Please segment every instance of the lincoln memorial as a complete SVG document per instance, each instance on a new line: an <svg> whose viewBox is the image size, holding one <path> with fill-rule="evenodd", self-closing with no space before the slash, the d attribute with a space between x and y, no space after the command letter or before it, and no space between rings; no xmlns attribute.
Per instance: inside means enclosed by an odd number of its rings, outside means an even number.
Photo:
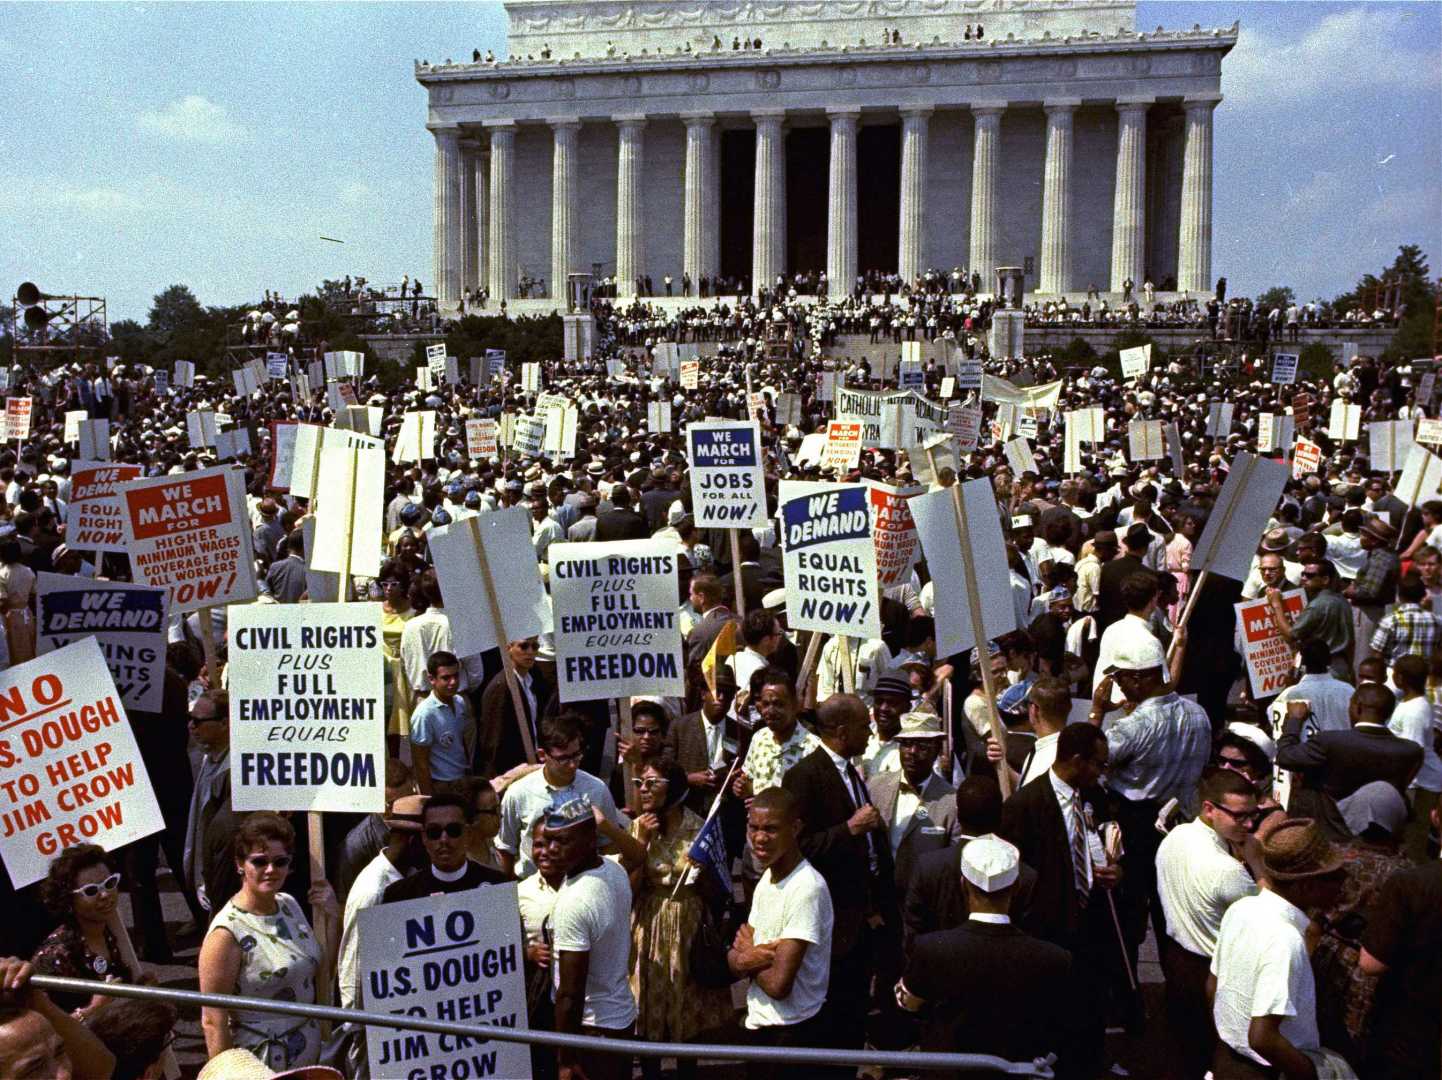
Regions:
<svg viewBox="0 0 1442 1080"><path fill-rule="evenodd" d="M757 286L813 270L850 292L859 274L875 270L911 280L928 269L976 274L988 292L996 265L1025 266L1032 294L1120 293L1125 281L1194 294L1211 292L1213 112L1220 99L1222 59L1237 41L1236 29L1139 29L1128 0L835 0L812 2L512 0L506 57L416 64L435 144L434 280L443 308L476 288L488 288L492 302L515 299L521 277L544 282L545 307L561 305L568 273L615 276L619 296L634 295L637 278L692 280L722 276Z"/></svg>

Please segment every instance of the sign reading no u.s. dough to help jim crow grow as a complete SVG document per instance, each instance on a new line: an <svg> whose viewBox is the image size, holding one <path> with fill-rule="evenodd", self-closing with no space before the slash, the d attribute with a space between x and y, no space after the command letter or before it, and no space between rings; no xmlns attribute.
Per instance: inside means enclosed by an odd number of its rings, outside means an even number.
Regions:
<svg viewBox="0 0 1442 1080"><path fill-rule="evenodd" d="M82 843L97 844L109 852L165 828L133 731L97 641L87 638L0 673L0 854L13 884L18 889L45 878L52 860L64 849Z"/></svg>

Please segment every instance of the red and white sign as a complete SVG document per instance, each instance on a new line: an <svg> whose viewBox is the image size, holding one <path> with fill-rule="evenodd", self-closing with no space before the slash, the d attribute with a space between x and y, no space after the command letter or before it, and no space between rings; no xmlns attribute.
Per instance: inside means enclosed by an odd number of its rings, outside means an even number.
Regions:
<svg viewBox="0 0 1442 1080"><path fill-rule="evenodd" d="M498 452L498 433L496 421L490 418L467 419L464 426L467 445L467 456L472 459L484 459L496 456Z"/></svg>
<svg viewBox="0 0 1442 1080"><path fill-rule="evenodd" d="M141 466L77 460L72 466L71 498L66 533L67 544L74 548L118 552L126 550L122 524L123 512L119 491L121 485L139 478L143 471Z"/></svg>
<svg viewBox="0 0 1442 1080"><path fill-rule="evenodd" d="M681 361L680 366L679 382L682 389L696 390L699 386L699 375L700 365L699 361Z"/></svg>
<svg viewBox="0 0 1442 1080"><path fill-rule="evenodd" d="M1294 665L1295 651L1277 630L1270 607L1266 598L1234 604L1238 623L1242 630L1242 638L1252 694L1255 699L1274 696L1288 685L1287 676ZM1297 589L1282 593L1284 608L1293 621L1305 606L1306 598L1303 590Z"/></svg>
<svg viewBox="0 0 1442 1080"><path fill-rule="evenodd" d="M823 471L829 469L839 477L857 467L862 446L864 424L834 420L828 422L827 439L820 465Z"/></svg>
<svg viewBox="0 0 1442 1080"><path fill-rule="evenodd" d="M243 472L226 466L172 476L132 481L121 487L124 535L136 582L169 589L171 613L183 613L207 607L252 601L257 597L251 530L247 512Z"/></svg>
<svg viewBox="0 0 1442 1080"><path fill-rule="evenodd" d="M971 452L976 451L980 436L982 421L982 410L980 406L955 403L948 407L946 431L956 437L961 452Z"/></svg>
<svg viewBox="0 0 1442 1080"><path fill-rule="evenodd" d="M30 434L33 399L29 397L19 397L17 398L6 398L5 425L5 436L7 440L28 438Z"/></svg>
<svg viewBox="0 0 1442 1080"><path fill-rule="evenodd" d="M1293 479L1300 479L1319 470L1322 452L1320 446L1304 438L1298 438L1293 449L1293 462L1292 473Z"/></svg>
<svg viewBox="0 0 1442 1080"><path fill-rule="evenodd" d="M920 486L901 488L871 482L868 486L872 521L872 532L876 553L878 576L882 589L888 588L907 579L920 554L918 534L908 506L911 497L924 493L926 489Z"/></svg>
<svg viewBox="0 0 1442 1080"><path fill-rule="evenodd" d="M131 726L98 642L91 636L0 673L0 854L16 889L45 878L54 857L67 847L89 842L111 851L165 828L163 820Z"/></svg>

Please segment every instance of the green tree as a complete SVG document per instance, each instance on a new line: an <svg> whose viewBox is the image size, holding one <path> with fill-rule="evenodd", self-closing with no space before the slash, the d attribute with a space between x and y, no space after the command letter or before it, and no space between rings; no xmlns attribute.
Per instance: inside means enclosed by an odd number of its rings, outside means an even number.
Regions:
<svg viewBox="0 0 1442 1080"><path fill-rule="evenodd" d="M206 318L206 311L188 286L176 284L155 295L148 317L148 330L162 337L169 337L179 333L199 328Z"/></svg>
<svg viewBox="0 0 1442 1080"><path fill-rule="evenodd" d="M1304 346L1299 353L1299 364L1300 378L1313 381L1329 382L1336 371L1336 357L1327 346L1319 342L1313 342Z"/></svg>
<svg viewBox="0 0 1442 1080"><path fill-rule="evenodd" d="M1290 286L1275 286L1260 294L1256 299L1256 306L1263 309L1280 308L1284 310L1295 302L1295 292Z"/></svg>

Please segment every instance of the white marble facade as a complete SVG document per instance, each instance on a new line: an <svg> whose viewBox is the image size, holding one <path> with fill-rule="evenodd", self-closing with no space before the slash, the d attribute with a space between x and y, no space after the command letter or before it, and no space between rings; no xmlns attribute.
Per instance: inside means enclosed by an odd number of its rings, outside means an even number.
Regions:
<svg viewBox="0 0 1442 1080"><path fill-rule="evenodd" d="M417 64L416 77L429 94L428 125L436 142L434 276L443 306L481 285L496 299L515 297L521 275L542 279L563 307L565 272L615 274L622 297L646 274L659 294L664 276L713 277L737 261L721 251L721 203L732 185L744 184L751 209L749 277L759 284L781 273L825 271L833 281L873 268L910 277L928 268L974 270L988 289L994 265L1031 265L1027 289L1048 294L1119 291L1128 277L1140 288L1145 275L1195 295L1211 291L1212 113L1220 100L1222 59L1236 41L1236 29L1137 32L1134 3L1113 0L839 0L789 2L508 2L510 58L495 62ZM867 170L895 172L900 213L881 227L895 230L895 266L859 265L858 177ZM787 169L816 169L816 191L828 202L816 265L789 266L787 192ZM755 140L754 169L723 169L722 139L739 130ZM894 125L898 150L882 160L857 152L870 125ZM787 153L788 132L820 128L822 156L815 161ZM732 48L743 37L762 42L759 49Z"/></svg>

